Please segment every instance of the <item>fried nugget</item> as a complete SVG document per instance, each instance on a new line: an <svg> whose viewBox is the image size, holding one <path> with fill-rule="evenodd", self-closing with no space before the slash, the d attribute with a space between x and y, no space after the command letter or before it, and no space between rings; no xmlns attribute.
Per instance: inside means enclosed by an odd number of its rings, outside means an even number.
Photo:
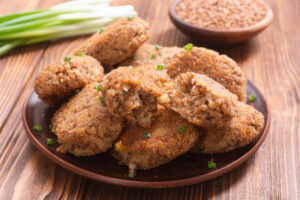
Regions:
<svg viewBox="0 0 300 200"><path fill-rule="evenodd" d="M178 113L184 118L190 122L203 128L221 127L236 114L236 106L238 102L237 96L233 94L228 90L220 84L207 76L191 72L187 72L179 75L175 80L176 84L176 88L167 89L168 97L169 95L170 102L166 103L158 101L160 104L165 106L173 110Z"/></svg>
<svg viewBox="0 0 300 200"><path fill-rule="evenodd" d="M261 132L263 128L264 124L264 117L261 113L251 106L248 105L241 102L239 102L237 106L238 107L238 111L237 115L228 122L225 128L219 129L211 129L207 130L205 134L203 134L193 148L192 151L203 154L209 154L226 152L245 146L254 140Z"/></svg>
<svg viewBox="0 0 300 200"><path fill-rule="evenodd" d="M178 47L172 46L174 47L162 47L161 45L160 49L157 49L155 45L149 44L143 44L132 56L120 64L120 66L128 66L130 65L136 67L142 67L146 65L148 65L156 67L159 64L164 65L168 64L166 62L168 58L171 58L180 53L183 49Z"/></svg>
<svg viewBox="0 0 300 200"><path fill-rule="evenodd" d="M247 80L242 71L238 66L237 63L230 58L225 55L220 55L216 52L205 48L194 47L189 51L182 51L174 56L167 59L165 68L166 68L171 78L175 78L177 76L181 73L188 72L193 72L202 74L206 75L211 78L218 82L233 93L237 95L240 101L246 101L246 86Z"/></svg>
<svg viewBox="0 0 300 200"><path fill-rule="evenodd" d="M74 54L81 52L94 57L104 65L105 67L112 66L119 63L132 55L143 43L149 39L149 28L148 23L139 18L136 15L133 19L129 19L126 17L120 19L112 23L102 30L104 32L98 32L86 40L80 47L75 50Z"/></svg>
<svg viewBox="0 0 300 200"><path fill-rule="evenodd" d="M105 76L102 89L105 101L107 105L108 109L112 115L125 118L128 121L137 122L143 127L147 128L151 126L151 122L154 115L155 116L157 108L157 98L162 102L169 100L165 98L163 88L167 88L169 84L174 82L170 78L165 72L160 70L156 70L151 67L147 68L146 66L142 69L131 67L120 67L112 71Z"/></svg>
<svg viewBox="0 0 300 200"><path fill-rule="evenodd" d="M38 75L34 83L34 89L38 96L43 102L52 106L60 104L72 95L76 89L81 89L86 85L93 82L98 81L102 81L104 73L103 67L101 65L97 60L92 57L88 56L72 56L69 61L62 61L48 66L42 71Z"/></svg>
<svg viewBox="0 0 300 200"><path fill-rule="evenodd" d="M144 128L138 125L126 127L118 141L115 143L114 148L113 156L118 159L120 164L128 165L130 169L130 173L134 173L135 168L144 170L157 167L170 161L189 150L195 143L198 139L199 135L196 128L186 120L181 117L176 113L170 110L160 110L154 121L152 126L149 128Z"/></svg>
<svg viewBox="0 0 300 200"><path fill-rule="evenodd" d="M122 128L122 119L112 116L108 111L105 103L101 102L99 98L102 97L102 92L97 90L97 83L93 83L88 85L66 103L64 104L57 110L52 119L53 128L52 130L57 136L57 140L60 145L57 149L58 152L63 153L69 152L77 156L90 156L107 151L110 148L121 132Z"/></svg>

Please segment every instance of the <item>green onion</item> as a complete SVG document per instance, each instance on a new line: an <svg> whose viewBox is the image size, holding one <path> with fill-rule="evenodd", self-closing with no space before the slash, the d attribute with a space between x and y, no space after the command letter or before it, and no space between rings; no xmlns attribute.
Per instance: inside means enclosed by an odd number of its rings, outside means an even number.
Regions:
<svg viewBox="0 0 300 200"><path fill-rule="evenodd" d="M98 30L103 30L103 27L120 18L127 16L131 20L137 14L133 6L128 5L120 6L111 6L107 4L113 0L77 0L75 1L71 1L59 4L47 9L43 9L11 14L0 17L0 56L4 54L17 46L21 46L49 40L53 40L61 38L89 34L94 33Z"/></svg>
<svg viewBox="0 0 300 200"><path fill-rule="evenodd" d="M84 56L84 53L83 52L78 52L78 56L82 56L80 57Z"/></svg>
<svg viewBox="0 0 300 200"><path fill-rule="evenodd" d="M81 91L80 89L76 89L74 93L77 94Z"/></svg>
<svg viewBox="0 0 300 200"><path fill-rule="evenodd" d="M183 134L186 130L186 126L179 126L177 130L179 134Z"/></svg>
<svg viewBox="0 0 300 200"><path fill-rule="evenodd" d="M132 16L128 16L128 20L130 21L133 20L134 17Z"/></svg>
<svg viewBox="0 0 300 200"><path fill-rule="evenodd" d="M152 54L152 58L154 59L158 56L156 54Z"/></svg>
<svg viewBox="0 0 300 200"><path fill-rule="evenodd" d="M185 50L192 50L193 46L193 44L191 43L189 43L183 47Z"/></svg>
<svg viewBox="0 0 300 200"><path fill-rule="evenodd" d="M42 128L40 128L42 127L38 125L34 125L33 128L34 130L40 132Z"/></svg>
<svg viewBox="0 0 300 200"><path fill-rule="evenodd" d="M155 47L158 51L159 49L160 51L161 47L160 45L156 45Z"/></svg>
<svg viewBox="0 0 300 200"><path fill-rule="evenodd" d="M53 129L53 125L51 123L49 126L50 131L51 130Z"/></svg>
<svg viewBox="0 0 300 200"><path fill-rule="evenodd" d="M96 89L98 90L96 91L101 91L102 87L102 85L100 83L99 85L97 85Z"/></svg>
<svg viewBox="0 0 300 200"><path fill-rule="evenodd" d="M134 178L135 177L133 173L129 173L128 176L128 178Z"/></svg>
<svg viewBox="0 0 300 200"><path fill-rule="evenodd" d="M101 28L98 30L98 34L99 32L100 34L104 32L104 30L105 29Z"/></svg>
<svg viewBox="0 0 300 200"><path fill-rule="evenodd" d="M253 92L249 97L249 101L251 102L255 101L256 97L256 96Z"/></svg>
<svg viewBox="0 0 300 200"><path fill-rule="evenodd" d="M47 144L49 145L53 145L54 144L54 140L49 138L47 138Z"/></svg>
<svg viewBox="0 0 300 200"><path fill-rule="evenodd" d="M64 61L67 62L71 60L71 56L65 56Z"/></svg>
<svg viewBox="0 0 300 200"><path fill-rule="evenodd" d="M105 103L105 101L103 97L101 97L99 98L102 103Z"/></svg>
<svg viewBox="0 0 300 200"><path fill-rule="evenodd" d="M151 137L151 133L147 132L145 132L144 135L145 138L150 138Z"/></svg>
<svg viewBox="0 0 300 200"><path fill-rule="evenodd" d="M131 59L135 59L136 58L135 55L131 55L130 57Z"/></svg>
<svg viewBox="0 0 300 200"><path fill-rule="evenodd" d="M212 161L208 161L208 168L213 169L217 168L216 167L216 163Z"/></svg>
<svg viewBox="0 0 300 200"><path fill-rule="evenodd" d="M158 65L157 66L158 71L159 70L163 70L164 66L160 64Z"/></svg>

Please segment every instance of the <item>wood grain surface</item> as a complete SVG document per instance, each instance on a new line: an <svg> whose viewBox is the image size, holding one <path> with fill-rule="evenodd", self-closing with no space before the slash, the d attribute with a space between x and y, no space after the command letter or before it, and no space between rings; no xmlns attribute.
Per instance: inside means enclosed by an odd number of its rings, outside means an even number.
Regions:
<svg viewBox="0 0 300 200"><path fill-rule="evenodd" d="M48 64L67 55L85 38L74 38L51 42L38 44L16 49L0 59L0 199L52 199L212 199L300 199L300 117L300 0L267 0L274 12L274 22L269 28L248 43L232 47L215 49L221 53L225 53L237 61L244 71L246 75L261 91L265 96L271 109L272 120L269 134L265 142L254 156L247 162L237 169L221 177L211 181L187 187L168 189L151 190L126 188L103 184L76 175L57 166L37 151L29 141L24 131L21 119L21 109L27 94L31 91L34 78L41 69ZM174 27L168 17L167 12L172 0L119 0L114 4L133 4L141 17L151 24L151 43L169 46L173 45L182 46L190 41ZM56 0L0 0L0 15L18 11L48 7L62 1Z"/></svg>

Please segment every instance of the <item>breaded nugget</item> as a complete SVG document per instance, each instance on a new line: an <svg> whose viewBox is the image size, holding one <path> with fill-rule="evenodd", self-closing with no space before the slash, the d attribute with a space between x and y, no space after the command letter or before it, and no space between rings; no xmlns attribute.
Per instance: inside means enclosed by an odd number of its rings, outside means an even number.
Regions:
<svg viewBox="0 0 300 200"><path fill-rule="evenodd" d="M242 71L238 66L237 63L230 58L225 55L219 55L217 52L203 48L193 47L190 51L186 50L170 58L166 61L167 65L165 67L168 71L171 78L174 78L181 73L188 72L194 72L206 75L218 82L233 93L237 95L240 101L246 101L246 86L247 80Z"/></svg>
<svg viewBox="0 0 300 200"><path fill-rule="evenodd" d="M236 113L236 106L238 102L237 96L233 94L228 90L220 84L207 76L191 72L186 72L188 73L183 73L176 77L175 81L176 83L176 88L174 89L172 88L167 91L170 101L169 103L159 102L160 104L165 106L173 110L178 113L184 118L190 122L203 128L222 127L224 123L232 118Z"/></svg>
<svg viewBox="0 0 300 200"><path fill-rule="evenodd" d="M128 165L130 169L130 173L134 173L135 168L144 170L157 167L170 161L191 149L200 136L199 135L196 128L186 120L181 117L176 113L170 110L160 110L158 115L156 117L151 128L144 128L139 125L126 127L118 141L115 143L114 148L113 156L118 159L120 164Z"/></svg>
<svg viewBox="0 0 300 200"><path fill-rule="evenodd" d="M152 117L156 114L157 106L157 98L162 102L169 100L164 97L163 88L169 86L167 85L173 82L165 72L161 70L154 69L151 67L147 68L146 66L142 69L131 67L120 67L112 71L105 76L102 89L105 101L107 105L108 109L112 115L125 118L126 120L139 123L143 127L147 128L151 126Z"/></svg>
<svg viewBox="0 0 300 200"><path fill-rule="evenodd" d="M116 21L109 25L100 32L96 33L85 41L80 47L75 50L76 56L78 52L82 52L86 54L94 57L104 65L105 67L112 66L119 63L127 58L133 54L145 41L149 39L149 28L148 23L139 18L140 17L135 16L132 20L128 19L128 17L122 18Z"/></svg>
<svg viewBox="0 0 300 200"><path fill-rule="evenodd" d="M206 131L193 148L192 151L199 153L206 154L218 153L227 152L246 145L253 141L260 133L262 131L264 124L264 117L261 113L251 106L248 105L241 102L239 102L237 106L238 107L238 111L237 115L230 120L224 128L220 129L211 129Z"/></svg>
<svg viewBox="0 0 300 200"><path fill-rule="evenodd" d="M102 92L97 90L97 83L93 83L88 85L66 103L64 104L57 110L52 119L53 128L52 130L57 136L57 141L61 144L57 149L58 152L63 153L69 152L77 156L90 156L104 152L110 148L121 132L122 128L122 119L114 117L110 115L105 104L98 98L102 97Z"/></svg>
<svg viewBox="0 0 300 200"><path fill-rule="evenodd" d="M38 75L34 83L34 89L40 99L47 104L52 105L58 105L64 101L73 94L76 89L82 88L89 83L96 81L102 81L103 76L104 72L103 68L97 60L90 56L72 56L69 61L62 61L48 66L42 71Z"/></svg>
<svg viewBox="0 0 300 200"><path fill-rule="evenodd" d="M136 67L142 67L146 65L156 66L159 64L165 65L166 63L167 58L171 58L180 53L183 49L178 47L172 46L174 47L162 47L161 45L160 49L157 49L155 45L149 44L143 44L133 55L131 58L129 58L120 64L120 66L128 66L130 65Z"/></svg>

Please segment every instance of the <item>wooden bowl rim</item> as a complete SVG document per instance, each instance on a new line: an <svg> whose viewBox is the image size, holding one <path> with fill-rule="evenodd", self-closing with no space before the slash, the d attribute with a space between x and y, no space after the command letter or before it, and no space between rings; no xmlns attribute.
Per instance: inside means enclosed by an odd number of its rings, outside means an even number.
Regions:
<svg viewBox="0 0 300 200"><path fill-rule="evenodd" d="M241 157L227 165L223 167L203 175L178 180L170 181L156 181L150 182L142 181L128 180L105 176L100 174L95 173L85 169L81 168L62 159L54 154L49 150L42 145L34 135L34 134L28 126L26 118L26 108L28 104L30 96L35 91L31 90L27 95L22 109L22 119L25 131L29 138L36 148L44 154L48 158L58 165L76 174L104 183L111 184L128 187L143 188L169 188L186 186L191 185L213 179L230 171L242 164L252 156L262 144L266 137L269 129L271 117L269 108L268 104L265 99L261 92L248 80L248 81L260 94L264 103L265 103L267 112L267 121L265 121L265 128L261 135L259 139L251 149Z"/></svg>
<svg viewBox="0 0 300 200"><path fill-rule="evenodd" d="M181 19L176 13L175 9L177 5L181 0L175 0L172 4L169 10L169 16L175 21L184 27L184 28L194 32L201 33L208 35L210 34L212 35L216 35L220 36L225 35L238 35L243 33L256 32L262 30L271 24L273 20L274 15L272 10L265 2L261 1L261 2L265 7L267 10L267 14L262 20L257 23L253 25L248 27L229 30L225 29L217 29L205 28L191 24Z"/></svg>

